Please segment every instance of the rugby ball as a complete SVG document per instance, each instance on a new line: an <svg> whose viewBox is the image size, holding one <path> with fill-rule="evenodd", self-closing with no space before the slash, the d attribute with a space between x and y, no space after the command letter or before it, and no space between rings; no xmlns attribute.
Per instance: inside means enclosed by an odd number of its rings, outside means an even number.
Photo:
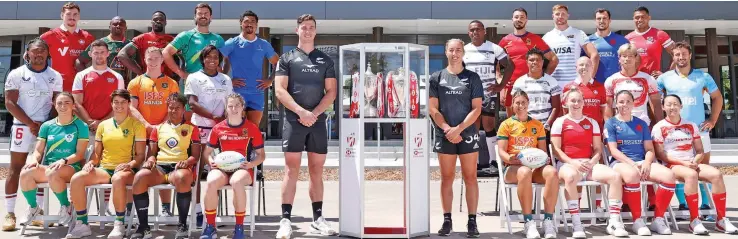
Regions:
<svg viewBox="0 0 738 239"><path fill-rule="evenodd" d="M548 154L544 151L537 148L528 148L521 151L517 154L517 158L521 161L522 165L526 166L532 169L534 169L542 167L548 163Z"/></svg>
<svg viewBox="0 0 738 239"><path fill-rule="evenodd" d="M233 151L225 151L216 155L214 159L214 164L216 164L220 170L227 172L233 172L239 169L242 164L247 160L241 153Z"/></svg>

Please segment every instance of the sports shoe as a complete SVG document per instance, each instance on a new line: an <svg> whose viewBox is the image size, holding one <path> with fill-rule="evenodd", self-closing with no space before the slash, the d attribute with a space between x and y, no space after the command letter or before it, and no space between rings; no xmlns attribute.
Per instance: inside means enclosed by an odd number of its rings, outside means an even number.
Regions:
<svg viewBox="0 0 738 239"><path fill-rule="evenodd" d="M66 236L66 238L71 239L77 239L92 235L91 234L91 230L88 224L83 224L81 220L76 220L74 225L72 229Z"/></svg>
<svg viewBox="0 0 738 239"><path fill-rule="evenodd" d="M322 216L321 216L311 224L311 228L315 230L320 232L321 235L330 236L332 236L336 234L336 232Z"/></svg>
<svg viewBox="0 0 738 239"><path fill-rule="evenodd" d="M628 237L629 233L625 230L625 227L622 221L622 218L618 217L619 218L610 218L608 221L607 230L608 234L609 234L616 237Z"/></svg>
<svg viewBox="0 0 738 239"><path fill-rule="evenodd" d="M734 234L738 233L738 228L735 227L726 216L724 218L716 223L716 230L728 234Z"/></svg>
<svg viewBox="0 0 738 239"><path fill-rule="evenodd" d="M160 216L165 217L171 217L174 215L170 212L169 208L162 208L160 215Z"/></svg>
<svg viewBox="0 0 738 239"><path fill-rule="evenodd" d="M43 221L39 220L33 220L30 222L30 226L41 227L43 227L44 226ZM38 215L44 215L44 213L43 209L41 209ZM49 226L52 227L53 227L53 223L50 223ZM23 225L23 223L20 224Z"/></svg>
<svg viewBox="0 0 738 239"><path fill-rule="evenodd" d="M280 239L289 239L291 236L292 232L291 221L288 219L284 218L280 221L279 225L280 225L275 238Z"/></svg>
<svg viewBox="0 0 738 239"><path fill-rule="evenodd" d="M596 211L594 212L598 214L602 213L606 213L605 212L604 208L600 207L596 207L594 211ZM607 219L601 218L598 217L596 220L597 223L603 223L607 222Z"/></svg>
<svg viewBox="0 0 738 239"><path fill-rule="evenodd" d="M714 216L710 215L703 215L701 218L702 221L711 222L715 222L716 220ZM705 204L701 205L700 210L711 210L711 207L708 205L703 205Z"/></svg>
<svg viewBox="0 0 738 239"><path fill-rule="evenodd" d="M689 220L689 216L687 215L679 215L681 216L676 216L676 220L680 221L684 221ZM677 210L675 211L687 211L689 210L687 205L685 204L679 204L679 206Z"/></svg>
<svg viewBox="0 0 738 239"><path fill-rule="evenodd" d="M37 216L42 215L42 210L40 207L30 208L29 206L28 212L26 216L22 222L19 224L23 225L27 225L25 224L31 225L31 223L36 217Z"/></svg>
<svg viewBox="0 0 738 239"><path fill-rule="evenodd" d="M665 218L661 217L657 217L655 218L654 218L649 227L651 231L658 233L656 234L664 235L668 235L672 234L671 230L670 229L666 224Z"/></svg>
<svg viewBox="0 0 738 239"><path fill-rule="evenodd" d="M444 221L441 228L438 232L439 236L449 236L452 230L452 221L450 220L444 220Z"/></svg>
<svg viewBox="0 0 738 239"><path fill-rule="evenodd" d="M640 236L650 236L651 234L651 232L642 218L637 218L633 223L633 224L632 228L633 232Z"/></svg>
<svg viewBox="0 0 738 239"><path fill-rule="evenodd" d="M207 224L200 237L200 239L216 239L218 238L217 234L217 230L213 225L209 224Z"/></svg>
<svg viewBox="0 0 738 239"><path fill-rule="evenodd" d="M705 235L709 234L709 232L704 226L701 221L697 218L695 218L689 225L689 230L695 235Z"/></svg>
<svg viewBox="0 0 738 239"><path fill-rule="evenodd" d="M234 232L232 239L245 239L246 237L244 233L244 230L243 225L235 225Z"/></svg>
<svg viewBox="0 0 738 239"><path fill-rule="evenodd" d="M69 225L71 224L73 219L72 215L73 213L73 209L71 205L69 206L61 206L59 212L59 214L60 218L58 223L62 225Z"/></svg>
<svg viewBox="0 0 738 239"><path fill-rule="evenodd" d="M555 225L554 225L552 220L548 219L546 221L545 219L543 223L544 233L544 238L550 239L555 238L557 238Z"/></svg>
<svg viewBox="0 0 738 239"><path fill-rule="evenodd" d="M535 221L531 220L532 221L525 222L524 227L524 231L527 239L535 239L540 238L540 235L536 227L536 225Z"/></svg>
<svg viewBox="0 0 738 239"><path fill-rule="evenodd" d="M16 228L16 217L14 213L7 213L5 217L5 221L2 228L3 231L14 231Z"/></svg>
<svg viewBox="0 0 738 239"><path fill-rule="evenodd" d="M467 225L467 238L479 238L480 236L480 234L477 227L476 221L469 221Z"/></svg>
<svg viewBox="0 0 738 239"><path fill-rule="evenodd" d="M139 226L135 233L131 235L130 239L148 239L153 238L152 232L148 226Z"/></svg>
<svg viewBox="0 0 738 239"><path fill-rule="evenodd" d="M189 236L189 232L188 225L186 224L179 224L176 232L175 239L181 239L188 238Z"/></svg>
<svg viewBox="0 0 738 239"><path fill-rule="evenodd" d="M586 234L584 230L584 228L581 222L580 215L576 214L574 215L572 215L572 220L573 228L572 237L575 238L586 238Z"/></svg>
<svg viewBox="0 0 738 239"><path fill-rule="evenodd" d="M196 228L198 229L202 229L204 222L203 213L201 212L197 212L196 215Z"/></svg>
<svg viewBox="0 0 738 239"><path fill-rule="evenodd" d="M125 231L126 229L124 223L116 220L114 223L114 226L107 238L110 239L123 239L123 238L125 235Z"/></svg>

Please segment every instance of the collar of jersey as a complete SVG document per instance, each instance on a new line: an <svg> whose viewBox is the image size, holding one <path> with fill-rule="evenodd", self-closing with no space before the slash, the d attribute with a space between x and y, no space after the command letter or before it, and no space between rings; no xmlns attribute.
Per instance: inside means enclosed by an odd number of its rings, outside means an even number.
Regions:
<svg viewBox="0 0 738 239"><path fill-rule="evenodd" d="M525 123L531 121L532 119L530 115L528 115L528 120L524 121L520 120L516 115L513 115L511 118L514 120Z"/></svg>
<svg viewBox="0 0 738 239"><path fill-rule="evenodd" d="M28 63L24 64L26 65L27 69L31 71L32 72L37 73L41 73L47 70L49 66L47 63L44 68L42 70L38 71L34 70L30 64Z"/></svg>
<svg viewBox="0 0 738 239"><path fill-rule="evenodd" d="M580 80L578 76L575 80L575 83L578 84L582 84L581 80ZM592 77L588 82L588 84L593 84L594 80Z"/></svg>
<svg viewBox="0 0 738 239"><path fill-rule="evenodd" d="M104 38L106 38L111 42L125 42L128 40L125 37L125 35L122 41L115 40L110 37L110 35L108 35Z"/></svg>
<svg viewBox="0 0 738 239"><path fill-rule="evenodd" d="M569 31L572 27L570 24L566 29L562 31L557 29L555 26L552 31L556 32L556 33L560 34L564 32Z"/></svg>
<svg viewBox="0 0 738 239"><path fill-rule="evenodd" d="M612 29L607 36L601 36L595 31L596 32L592 34L598 37L603 38L610 37L613 33Z"/></svg>
<svg viewBox="0 0 738 239"><path fill-rule="evenodd" d="M517 37L521 37L520 38L527 36L529 33L527 30L525 33L521 35L517 35L513 33L510 33L513 35Z"/></svg>
<svg viewBox="0 0 738 239"><path fill-rule="evenodd" d="M113 120L114 127L118 128L121 125L127 121L130 117L130 115L126 117L120 124L115 121L114 117L111 117L112 122Z"/></svg>
<svg viewBox="0 0 738 239"><path fill-rule="evenodd" d="M66 32L68 32L68 30L64 24L61 24L59 28L63 31ZM80 28L79 27L75 28L75 29L74 33L78 33L80 32Z"/></svg>
<svg viewBox="0 0 738 239"><path fill-rule="evenodd" d="M231 128L238 128L244 125L247 119L246 118L242 118L242 122L240 124L236 125L232 125L228 122L227 118L225 121L227 126L229 126Z"/></svg>
<svg viewBox="0 0 738 239"><path fill-rule="evenodd" d="M238 34L238 36L237 37L249 43L253 43L257 41L260 38L257 36L255 37L253 41L252 39L251 41L243 37L242 34Z"/></svg>
<svg viewBox="0 0 738 239"><path fill-rule="evenodd" d="M680 125L682 120L681 116L679 122L673 123L675 122L671 122L668 118L669 117L665 117L664 120L670 124L673 125Z"/></svg>
<svg viewBox="0 0 738 239"><path fill-rule="evenodd" d="M215 77L218 75L217 71L215 75L210 75L205 72L203 68L201 71L200 69L200 72L209 77Z"/></svg>
<svg viewBox="0 0 738 239"><path fill-rule="evenodd" d="M649 26L649 27L646 31L642 32L638 32L637 29L633 31L635 32L635 33L639 35L643 35L649 32L649 31L653 28Z"/></svg>
<svg viewBox="0 0 738 239"><path fill-rule="evenodd" d="M192 31L195 31L193 32L198 33L202 35L210 34L214 33L212 31L206 32L208 33L199 32L197 28L197 27L193 28Z"/></svg>
<svg viewBox="0 0 738 239"><path fill-rule="evenodd" d="M694 71L694 68L690 68L690 69L689 73L685 76L681 74L678 70L679 69L674 69L674 71L676 75L684 78L688 78L690 74L691 75Z"/></svg>
<svg viewBox="0 0 738 239"><path fill-rule="evenodd" d="M67 124L61 124L59 121L58 115L54 120L54 123L59 126L65 126L73 124L75 121L76 119L77 121L77 116L73 116L73 119Z"/></svg>
<svg viewBox="0 0 738 239"><path fill-rule="evenodd" d="M166 75L163 73L158 77L153 78L148 75L145 72L143 75L148 78L152 80L155 80L163 78Z"/></svg>

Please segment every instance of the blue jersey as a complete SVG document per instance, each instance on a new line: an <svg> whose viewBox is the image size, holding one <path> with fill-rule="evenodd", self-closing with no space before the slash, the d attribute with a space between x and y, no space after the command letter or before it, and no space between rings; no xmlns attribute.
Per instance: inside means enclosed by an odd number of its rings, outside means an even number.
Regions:
<svg viewBox="0 0 738 239"><path fill-rule="evenodd" d="M595 34L589 35L589 41L593 43L598 52L600 59L597 72L594 79L603 84L608 77L620 71L620 68L618 60L618 48L624 44L629 43L627 39L621 35L611 32L609 35L603 38Z"/></svg>
<svg viewBox="0 0 738 239"><path fill-rule="evenodd" d="M604 133L607 143L613 142L617 142L617 149L619 150L629 158L634 161L637 162L645 160L645 152L644 142L652 140L651 132L647 123L638 117L632 117L632 120L628 122L618 120L617 117L612 117L606 121L604 126L605 128ZM616 161L612 156L610 159L610 163Z"/></svg>
<svg viewBox="0 0 738 239"><path fill-rule="evenodd" d="M253 41L249 41L240 34L226 41L223 47L219 49L223 55L229 58L231 65L233 79L239 78L244 80L247 86L243 87L234 87L234 91L242 95L249 94L263 94L264 91L257 88L258 83L257 80L263 79L262 73L264 60L266 58L270 58L276 54L270 43L263 39L257 37Z"/></svg>
<svg viewBox="0 0 738 239"><path fill-rule="evenodd" d="M680 96L683 106L681 113L681 117L689 121L699 125L705 121L705 110L703 92L711 93L716 92L718 88L712 76L698 69L692 69L688 76L684 76L676 70L671 70L662 74L657 80L658 91L664 94L674 94Z"/></svg>

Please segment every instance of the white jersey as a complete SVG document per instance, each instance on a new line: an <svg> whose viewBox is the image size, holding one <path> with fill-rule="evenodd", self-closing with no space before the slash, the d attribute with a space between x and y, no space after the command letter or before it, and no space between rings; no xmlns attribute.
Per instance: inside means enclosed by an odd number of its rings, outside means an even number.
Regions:
<svg viewBox="0 0 738 239"><path fill-rule="evenodd" d="M606 95L613 100L613 108L616 103L615 95L620 91L627 90L631 92L634 97L634 107L632 113L632 115L641 119L650 124L650 119L648 115L647 109L650 95L655 94L659 94L657 84L652 76L644 72L638 72L635 76L627 77L618 72L607 78L604 85L606 90ZM652 102L658 104L659 102Z"/></svg>
<svg viewBox="0 0 738 239"><path fill-rule="evenodd" d="M671 158L683 161L693 161L695 156L694 140L701 138L699 129L696 124L682 119L681 122L673 123L669 122L666 118L658 122L652 129L652 137L654 142L658 144L663 144L664 150L667 154Z"/></svg>
<svg viewBox="0 0 738 239"><path fill-rule="evenodd" d="M466 69L476 72L479 76L486 90L487 84L496 84L496 65L498 61L507 57L507 53L498 45L489 41L485 41L479 48L471 43L465 44L464 49L465 53L462 61L466 64Z"/></svg>
<svg viewBox="0 0 738 239"><path fill-rule="evenodd" d="M551 97L563 94L562 93L562 87L559 86L556 80L551 76L545 73L540 79L535 79L526 74L517 79L514 84L510 94L513 94L518 91L522 91L526 92L529 98L529 103L528 112L531 117L541 122L547 122L552 110Z"/></svg>
<svg viewBox="0 0 738 239"><path fill-rule="evenodd" d="M583 31L570 26L566 30L562 31L555 28L545 34L542 38L557 56L559 61L558 65L552 75L558 82L561 87L574 80L577 76L576 69L576 61L581 56L582 48L585 44L589 43L588 36Z"/></svg>
<svg viewBox="0 0 738 239"><path fill-rule="evenodd" d="M6 91L15 90L19 91L18 105L31 120L38 122L43 122L47 120L53 105L53 93L62 91L62 77L58 72L49 67L39 72L30 69L26 64L11 71L8 75L4 86ZM23 124L19 120L14 119L14 124Z"/></svg>
<svg viewBox="0 0 738 239"><path fill-rule="evenodd" d="M209 112L217 116L223 115L225 111L226 97L233 92L233 88L231 78L225 74L219 73L213 77L206 75L202 70L189 75L186 80L184 94L188 96L192 95L197 96L199 105L203 107ZM197 126L204 127L212 127L217 123L210 119L193 113L192 119L192 123Z"/></svg>

